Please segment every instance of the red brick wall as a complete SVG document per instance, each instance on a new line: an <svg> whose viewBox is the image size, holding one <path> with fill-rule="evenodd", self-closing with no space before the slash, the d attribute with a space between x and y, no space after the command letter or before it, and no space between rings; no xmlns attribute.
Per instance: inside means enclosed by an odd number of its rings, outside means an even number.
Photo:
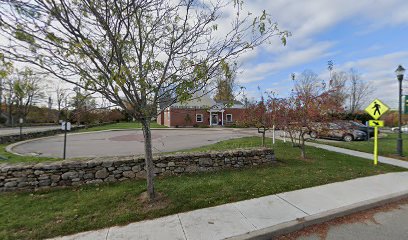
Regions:
<svg viewBox="0 0 408 240"><path fill-rule="evenodd" d="M156 120L158 121L156 122L160 125L164 125L164 112L163 111L159 113Z"/></svg>
<svg viewBox="0 0 408 240"><path fill-rule="evenodd" d="M171 120L171 126L174 127L176 126L181 127L187 127L198 126L202 125L209 126L209 113L207 110L203 109L189 109L171 108L170 116ZM196 114L203 114L203 119L202 117L203 122L197 122L196 119ZM186 117L188 114L189 118L189 121L187 117Z"/></svg>
<svg viewBox="0 0 408 240"><path fill-rule="evenodd" d="M169 127L182 127L205 126L210 126L210 112L206 109L191 109L171 108L170 111L166 109L158 116L157 121L160 124L165 125ZM242 119L244 115L244 109L226 108L223 115L224 119L224 125L226 126L231 125L238 121ZM196 114L203 114L202 122L196 122ZM226 115L228 114L232 114L232 122L227 122ZM219 122L220 120L221 122L222 114L221 111L218 115ZM185 117L188 115L190 117Z"/></svg>
<svg viewBox="0 0 408 240"><path fill-rule="evenodd" d="M224 125L231 125L236 122L242 120L244 116L244 113L245 109L230 108L226 108L224 114ZM226 120L226 114L232 114L232 123L227 123Z"/></svg>
<svg viewBox="0 0 408 240"><path fill-rule="evenodd" d="M210 126L210 114L207 109L171 108L169 115L167 110L163 111L163 124L169 127L182 127L205 126ZM244 109L230 108L226 108L224 114L224 125L232 125L237 121L242 119L244 111ZM196 114L203 114L203 122L196 122ZM232 114L232 122L227 122L227 114ZM218 119L221 120L222 114L218 112Z"/></svg>

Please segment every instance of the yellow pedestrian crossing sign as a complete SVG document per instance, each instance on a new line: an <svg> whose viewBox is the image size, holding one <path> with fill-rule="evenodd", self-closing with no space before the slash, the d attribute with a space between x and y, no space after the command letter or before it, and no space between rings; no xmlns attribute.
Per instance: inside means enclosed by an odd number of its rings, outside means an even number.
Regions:
<svg viewBox="0 0 408 240"><path fill-rule="evenodd" d="M384 127L384 121L380 120L369 120L369 126L372 127Z"/></svg>
<svg viewBox="0 0 408 240"><path fill-rule="evenodd" d="M389 110L389 107L383 103L378 99L375 99L374 101L369 104L369 105L365 110L366 112L376 120L382 116L383 114Z"/></svg>

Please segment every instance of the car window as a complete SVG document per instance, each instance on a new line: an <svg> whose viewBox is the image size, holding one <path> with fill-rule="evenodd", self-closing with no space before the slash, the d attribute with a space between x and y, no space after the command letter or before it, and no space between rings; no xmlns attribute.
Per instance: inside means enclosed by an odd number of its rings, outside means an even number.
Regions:
<svg viewBox="0 0 408 240"><path fill-rule="evenodd" d="M352 124L351 123L342 121L342 122L335 123L340 127L343 128L347 128L352 127Z"/></svg>
<svg viewBox="0 0 408 240"><path fill-rule="evenodd" d="M356 126L362 127L366 127L365 126L364 124L352 121L351 122L352 124Z"/></svg>
<svg viewBox="0 0 408 240"><path fill-rule="evenodd" d="M329 129L340 129L340 128L337 124L333 123L329 123Z"/></svg>

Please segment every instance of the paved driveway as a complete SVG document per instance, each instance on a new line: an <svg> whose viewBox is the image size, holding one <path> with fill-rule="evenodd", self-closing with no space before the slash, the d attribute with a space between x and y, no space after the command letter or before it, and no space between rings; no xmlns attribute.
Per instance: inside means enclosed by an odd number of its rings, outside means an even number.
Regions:
<svg viewBox="0 0 408 240"><path fill-rule="evenodd" d="M127 130L125 131L111 131L71 134L67 138L67 158L105 156L119 156L144 154L144 149L143 134L141 130ZM228 129L162 129L158 130L152 130L153 148L154 153L175 151L193 148L211 144L224 140L249 136L256 134L256 130ZM62 157L63 147L63 135L56 136L30 141L17 145L11 149L15 152L24 155L36 155L50 157Z"/></svg>
<svg viewBox="0 0 408 240"><path fill-rule="evenodd" d="M46 126L28 127L23 127L22 129L22 133L40 132L45 131L57 129L58 129L62 128L58 125L54 125L50 126ZM12 128L0 128L0 136L13 135L17 135L20 133L20 129L19 127L16 127Z"/></svg>

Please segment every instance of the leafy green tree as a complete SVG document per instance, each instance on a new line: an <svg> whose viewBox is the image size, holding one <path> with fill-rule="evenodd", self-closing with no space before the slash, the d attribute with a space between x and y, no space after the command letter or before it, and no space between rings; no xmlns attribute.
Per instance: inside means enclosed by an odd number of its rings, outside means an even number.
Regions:
<svg viewBox="0 0 408 240"><path fill-rule="evenodd" d="M10 62L5 60L4 57L4 53L3 55L0 51L0 118L2 118L3 102L2 104L4 85L5 85L4 81L13 71L13 64Z"/></svg>
<svg viewBox="0 0 408 240"><path fill-rule="evenodd" d="M232 103L235 99L234 94L235 80L236 76L237 66L236 64L230 65L226 63L221 63L221 70L219 75L216 79L216 84L214 100L219 101L225 101L230 102Z"/></svg>
<svg viewBox="0 0 408 240"><path fill-rule="evenodd" d="M86 90L98 92L115 105L119 106L130 115L142 123L145 142L145 167L147 174L147 189L150 200L155 197L153 180L154 174L154 165L152 159L152 145L150 122L157 114L157 107L164 95L169 92L176 97L166 104L169 106L178 101L185 101L192 97L194 93L203 89L212 81L219 69L221 63L233 60L241 54L269 41L273 37L279 37L285 45L290 32L279 30L277 24L271 20L269 15L264 11L257 16L245 10L243 1L231 0L214 0L210 1L188 0L110 0L101 1L81 0L28 0L16 1L0 0L0 34L11 41L0 48L8 57L33 64L61 79ZM230 11L231 24L220 30L218 24L227 22L224 13Z"/></svg>
<svg viewBox="0 0 408 240"><path fill-rule="evenodd" d="M17 101L17 106L19 117L26 119L32 106L39 101L45 97L44 93L43 88L40 83L41 83L41 78L34 73L31 68L26 68L22 71L17 71L15 75L16 75L16 79L13 83L13 90L15 98Z"/></svg>
<svg viewBox="0 0 408 240"><path fill-rule="evenodd" d="M71 113L71 117L77 122L77 125L80 125L82 120L94 110L97 109L97 105L95 99L93 98L91 93L87 92L81 92L79 88L75 88L75 94L72 98L70 104L74 109Z"/></svg>

